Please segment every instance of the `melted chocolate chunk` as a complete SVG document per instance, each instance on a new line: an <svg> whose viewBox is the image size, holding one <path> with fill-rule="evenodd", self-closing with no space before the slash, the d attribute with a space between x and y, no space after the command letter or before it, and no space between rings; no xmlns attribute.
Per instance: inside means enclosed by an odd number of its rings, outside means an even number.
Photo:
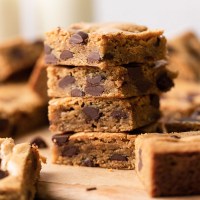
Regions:
<svg viewBox="0 0 200 200"><path fill-rule="evenodd" d="M86 43L88 38L88 34L82 31L80 31L72 35L70 39L69 38L69 43L72 44L79 44Z"/></svg>
<svg viewBox="0 0 200 200"><path fill-rule="evenodd" d="M91 52L88 56L88 57L87 59L88 63L92 63L100 61L100 56L99 52Z"/></svg>
<svg viewBox="0 0 200 200"><path fill-rule="evenodd" d="M62 152L62 156L67 157L71 157L77 155L79 152L79 148L75 146L67 146L66 148L65 146Z"/></svg>
<svg viewBox="0 0 200 200"><path fill-rule="evenodd" d="M91 120L95 120L99 119L100 116L99 109L97 108L87 106L86 105L83 109L84 114Z"/></svg>
<svg viewBox="0 0 200 200"><path fill-rule="evenodd" d="M128 117L127 113L123 112L125 111L119 110L114 110L111 114L112 117L119 120L122 119L127 119Z"/></svg>
<svg viewBox="0 0 200 200"><path fill-rule="evenodd" d="M75 78L72 76L66 75L68 76L66 76L59 81L58 85L60 88L64 88L71 84L73 84L75 82Z"/></svg>
<svg viewBox="0 0 200 200"><path fill-rule="evenodd" d="M0 179L2 179L8 176L10 174L6 171L0 170Z"/></svg>
<svg viewBox="0 0 200 200"><path fill-rule="evenodd" d="M165 92L169 90L170 90L170 88L174 86L173 80L169 77L167 73L163 73L159 75L156 82L157 87L163 92Z"/></svg>
<svg viewBox="0 0 200 200"><path fill-rule="evenodd" d="M118 161L128 161L127 156L119 154L113 154L110 158L110 160L115 161L113 160Z"/></svg>
<svg viewBox="0 0 200 200"><path fill-rule="evenodd" d="M45 141L40 137L37 137L33 139L30 143L32 145L36 145L37 147L42 149L43 148L47 148L48 147Z"/></svg>
<svg viewBox="0 0 200 200"><path fill-rule="evenodd" d="M51 54L52 50L53 49L49 46L45 44L44 46L44 50L45 54L48 54L46 55Z"/></svg>
<svg viewBox="0 0 200 200"><path fill-rule="evenodd" d="M92 85L99 85L103 79L104 78L100 75L97 75L97 76L90 78L92 77L87 77L87 81L86 79L87 83L87 84Z"/></svg>
<svg viewBox="0 0 200 200"><path fill-rule="evenodd" d="M100 85L96 85L98 86L87 86L85 87L85 91L86 93L91 95L94 96L101 96L104 91L104 87Z"/></svg>
<svg viewBox="0 0 200 200"><path fill-rule="evenodd" d="M140 148L138 153L139 155L138 169L140 172L143 166L142 157L142 150Z"/></svg>
<svg viewBox="0 0 200 200"><path fill-rule="evenodd" d="M25 54L20 47L15 47L11 49L10 52L11 57L15 59L20 59L24 58Z"/></svg>
<svg viewBox="0 0 200 200"><path fill-rule="evenodd" d="M137 66L137 65L135 67L131 67L129 69L129 67L127 68L129 77L132 81L133 79L134 84L137 88L138 92L142 93L141 94L145 93L152 87L152 83L148 80L147 81L142 70L141 66Z"/></svg>
<svg viewBox="0 0 200 200"><path fill-rule="evenodd" d="M65 60L72 58L73 58L73 53L72 52L68 50L64 50L60 55L60 59Z"/></svg>
<svg viewBox="0 0 200 200"><path fill-rule="evenodd" d="M52 54L49 54L45 55L45 60L46 64L55 64L59 61L58 60L55 56L55 55Z"/></svg>
<svg viewBox="0 0 200 200"><path fill-rule="evenodd" d="M79 89L73 89L71 92L71 96L74 97L80 97L85 96L85 93Z"/></svg>
<svg viewBox="0 0 200 200"><path fill-rule="evenodd" d="M0 132L6 131L9 127L9 120L7 119L0 119Z"/></svg>
<svg viewBox="0 0 200 200"><path fill-rule="evenodd" d="M95 167L95 164L94 164L92 159L90 158L86 158L86 159L82 161L83 166L91 167Z"/></svg>
<svg viewBox="0 0 200 200"><path fill-rule="evenodd" d="M151 105L156 108L159 108L160 106L160 100L159 96L155 95L150 95L150 97Z"/></svg>
<svg viewBox="0 0 200 200"><path fill-rule="evenodd" d="M59 146L60 146L64 144L68 141L68 137L69 138L71 134L74 134L70 132L71 133L65 134L57 134L52 137L52 141Z"/></svg>

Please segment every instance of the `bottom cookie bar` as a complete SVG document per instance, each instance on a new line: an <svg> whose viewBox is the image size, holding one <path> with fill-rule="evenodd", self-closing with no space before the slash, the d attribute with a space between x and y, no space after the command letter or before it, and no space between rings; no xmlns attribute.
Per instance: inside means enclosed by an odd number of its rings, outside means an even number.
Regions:
<svg viewBox="0 0 200 200"><path fill-rule="evenodd" d="M134 144L136 135L131 135L123 133L102 133L100 132L94 133L86 133L64 134L58 134L53 136L52 140L54 144L53 147L53 163L59 164L72 165L86 166L91 167L97 167L119 169L134 169L134 165L135 159L134 149L135 145Z"/></svg>
<svg viewBox="0 0 200 200"><path fill-rule="evenodd" d="M37 148L31 147L28 143L24 143L15 145L13 140L10 138L0 138L0 150L1 158L0 181L0 200L30 200L34 199L35 194L36 190L36 184L39 178L39 174L41 169L41 164L40 159Z"/></svg>
<svg viewBox="0 0 200 200"><path fill-rule="evenodd" d="M195 132L191 132L168 134L144 134L137 137L135 143L135 148L136 162L135 164L137 173L140 178L141 179L150 195L154 197L165 196L174 196L185 195L200 194L200 131Z"/></svg>

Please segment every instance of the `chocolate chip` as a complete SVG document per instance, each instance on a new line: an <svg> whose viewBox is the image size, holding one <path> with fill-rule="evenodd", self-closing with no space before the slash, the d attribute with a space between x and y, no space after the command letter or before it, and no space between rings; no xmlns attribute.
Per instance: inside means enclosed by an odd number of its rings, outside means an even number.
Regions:
<svg viewBox="0 0 200 200"><path fill-rule="evenodd" d="M0 132L6 131L9 127L9 120L7 119L0 119Z"/></svg>
<svg viewBox="0 0 200 200"><path fill-rule="evenodd" d="M99 61L100 61L100 57L99 52L91 52L88 56L87 60L89 64L90 63L93 63Z"/></svg>
<svg viewBox="0 0 200 200"><path fill-rule="evenodd" d="M160 100L159 96L155 95L150 95L150 97L151 105L156 108L159 108L160 106Z"/></svg>
<svg viewBox="0 0 200 200"><path fill-rule="evenodd" d="M55 56L55 55L52 54L49 54L45 55L45 60L46 64L55 64L59 61L58 60Z"/></svg>
<svg viewBox="0 0 200 200"><path fill-rule="evenodd" d="M100 75L98 75L94 77L87 77L87 81L86 79L87 83L87 84L94 85L99 85L103 79L104 78Z"/></svg>
<svg viewBox="0 0 200 200"><path fill-rule="evenodd" d="M101 96L104 91L104 87L100 85L96 85L98 86L86 86L85 89L85 93L89 94L93 96Z"/></svg>
<svg viewBox="0 0 200 200"><path fill-rule="evenodd" d="M77 155L79 152L79 148L75 146L68 146L64 148L62 152L62 156L67 157L71 157Z"/></svg>
<svg viewBox="0 0 200 200"><path fill-rule="evenodd" d="M45 54L48 54L46 55L51 54L52 50L53 49L49 46L45 44L44 46L44 50Z"/></svg>
<svg viewBox="0 0 200 200"><path fill-rule="evenodd" d="M74 97L78 97L85 96L85 93L79 89L73 89L71 92L71 96Z"/></svg>
<svg viewBox="0 0 200 200"><path fill-rule="evenodd" d="M142 94L147 92L151 87L152 85L151 81L147 80L146 79L145 77L142 69L141 66L137 66L137 65L134 67L129 67L127 68L129 77L131 81L132 80L133 81L135 86L137 87L139 93L140 92Z"/></svg>
<svg viewBox="0 0 200 200"><path fill-rule="evenodd" d="M177 139L180 139L182 137L175 135L171 135L170 137Z"/></svg>
<svg viewBox="0 0 200 200"><path fill-rule="evenodd" d="M24 58L25 54L22 50L22 49L18 47L15 47L11 49L10 52L11 57L15 59L20 59Z"/></svg>
<svg viewBox="0 0 200 200"><path fill-rule="evenodd" d="M78 44L85 43L86 42L88 38L88 34L84 32L80 31L72 35L70 39L69 38L69 43L72 44Z"/></svg>
<svg viewBox="0 0 200 200"><path fill-rule="evenodd" d="M118 161L128 161L127 156L119 154L113 154L110 158L110 160L115 161L113 160Z"/></svg>
<svg viewBox="0 0 200 200"><path fill-rule="evenodd" d="M91 188L86 188L86 191L98 190L97 189L96 187L89 187Z"/></svg>
<svg viewBox="0 0 200 200"><path fill-rule="evenodd" d="M37 137L33 139L30 143L31 145L35 145L39 148L47 148L48 147L45 141L40 137Z"/></svg>
<svg viewBox="0 0 200 200"><path fill-rule="evenodd" d="M60 55L60 59L65 60L72 58L73 58L73 53L72 52L68 50L64 50Z"/></svg>
<svg viewBox="0 0 200 200"><path fill-rule="evenodd" d="M127 113L123 112L125 111L119 110L114 110L111 114L112 117L119 120L122 119L127 119L128 117Z"/></svg>
<svg viewBox="0 0 200 200"><path fill-rule="evenodd" d="M0 170L0 179L2 179L8 176L9 175L8 171L6 171Z"/></svg>
<svg viewBox="0 0 200 200"><path fill-rule="evenodd" d="M83 109L84 114L90 119L92 120L96 120L99 119L100 116L99 109L97 108L87 106L86 105Z"/></svg>
<svg viewBox="0 0 200 200"><path fill-rule="evenodd" d="M167 73L163 73L159 75L157 79L156 84L159 89L164 92L168 91L170 88L174 86L173 80L169 77Z"/></svg>
<svg viewBox="0 0 200 200"><path fill-rule="evenodd" d="M68 139L72 133L68 133L70 134L57 134L52 137L52 141L59 146L63 145L64 144L68 141Z"/></svg>
<svg viewBox="0 0 200 200"><path fill-rule="evenodd" d="M71 84L73 84L75 82L75 78L72 76L66 75L68 76L66 76L59 81L58 85L60 88L64 88Z"/></svg>
<svg viewBox="0 0 200 200"><path fill-rule="evenodd" d="M142 150L140 148L138 153L139 155L138 169L140 172L143 166L142 157Z"/></svg>
<svg viewBox="0 0 200 200"><path fill-rule="evenodd" d="M91 167L95 167L95 166L92 159L88 158L86 158L86 159L81 162L83 162L83 166Z"/></svg>

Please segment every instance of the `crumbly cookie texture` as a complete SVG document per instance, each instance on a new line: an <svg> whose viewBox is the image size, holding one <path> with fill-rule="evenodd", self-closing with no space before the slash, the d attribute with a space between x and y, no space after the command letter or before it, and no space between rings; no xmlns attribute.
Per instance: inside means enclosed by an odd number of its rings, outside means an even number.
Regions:
<svg viewBox="0 0 200 200"><path fill-rule="evenodd" d="M146 27L133 24L109 23L102 24L90 23L81 23L77 24L74 24L66 29L58 28L50 32L46 33L45 46L45 52L46 54L45 59L47 64L83 66L97 66L102 68L110 66L116 66L133 62L142 63L150 62L162 59L165 59L166 53L166 41L162 30L151 30Z"/></svg>
<svg viewBox="0 0 200 200"><path fill-rule="evenodd" d="M31 68L33 67L36 61L42 52L43 50L43 44L41 41L37 41L32 43L24 40L20 38L17 39L8 41L4 43L0 44L0 72L1 70L0 77L0 82L4 81L10 77L12 75L16 74L16 73L26 69Z"/></svg>
<svg viewBox="0 0 200 200"><path fill-rule="evenodd" d="M122 66L110 67L107 69L102 69L95 67L72 67L51 66L47 68L48 74L48 93L50 97L89 97L96 96L94 97L124 98L152 94L160 94L161 92L165 92L171 89L174 85L173 80L177 75L167 70L165 66L168 62L161 60L151 65L143 64L139 64L133 63L128 65Z"/></svg>
<svg viewBox="0 0 200 200"><path fill-rule="evenodd" d="M27 143L23 143L15 145L13 139L9 138L0 138L0 156L1 160L0 179L0 199L5 200L30 200L34 199L36 188L37 181L38 181L41 168L41 164L40 157L38 151L36 147L32 147Z"/></svg>
<svg viewBox="0 0 200 200"><path fill-rule="evenodd" d="M35 93L24 83L13 84L9 83L10 84L1 85L0 88L0 127L1 137L5 137L19 135L23 133L31 130L37 127L48 123L47 116L47 106L41 98Z"/></svg>
<svg viewBox="0 0 200 200"><path fill-rule="evenodd" d="M135 141L135 149L136 161L135 165L136 171L138 175L144 184L149 194L154 197L165 196L174 196L185 195L200 194L200 162L199 164L200 156L200 132L199 131L195 132L190 132L167 134L144 134L137 137Z"/></svg>
<svg viewBox="0 0 200 200"><path fill-rule="evenodd" d="M159 104L159 97L155 95L148 95L150 96L145 96L123 99L109 98L105 99L97 98L89 98L85 99L80 97L73 97L59 98L50 100L49 105L49 112L50 130L54 133L60 133L72 131L77 132L87 132L91 131L99 132L97 131L106 132L106 131L113 132L117 132L130 131L136 129L154 122L160 117Z"/></svg>

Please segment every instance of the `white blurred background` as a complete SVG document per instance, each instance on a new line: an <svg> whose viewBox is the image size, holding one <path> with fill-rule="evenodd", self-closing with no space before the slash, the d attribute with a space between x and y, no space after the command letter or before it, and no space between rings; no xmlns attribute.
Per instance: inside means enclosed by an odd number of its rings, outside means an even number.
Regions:
<svg viewBox="0 0 200 200"><path fill-rule="evenodd" d="M0 40L19 35L29 38L42 37L43 33L57 26L65 27L72 23L80 21L91 21L104 22L109 21L132 22L148 26L152 28L161 28L165 30L165 34L170 37L189 29L194 31L200 34L200 0L170 0L166 1L156 0L92 0L0 0Z"/></svg>

